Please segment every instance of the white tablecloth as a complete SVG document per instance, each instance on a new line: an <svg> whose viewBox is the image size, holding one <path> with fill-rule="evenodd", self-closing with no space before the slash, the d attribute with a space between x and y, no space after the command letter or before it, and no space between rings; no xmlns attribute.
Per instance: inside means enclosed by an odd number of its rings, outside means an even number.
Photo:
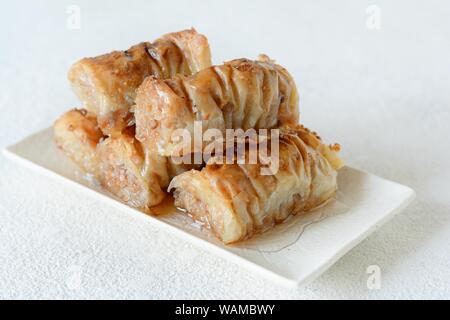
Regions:
<svg viewBox="0 0 450 320"><path fill-rule="evenodd" d="M301 4L294 1L192 1L188 4L176 1L56 1L13 1L4 4L0 13L0 111L0 147L4 147L52 123L64 110L79 105L66 80L66 73L71 63L82 57L95 55L115 49L124 49L137 42L153 39L164 33L193 26L209 37L215 63L238 57L255 57L263 51L288 68L295 77L301 94L302 122L315 130L328 142L339 142L343 147L343 156L348 164L412 187L417 191L417 199L410 207L360 244L314 282L303 288L287 290L248 272L238 266L206 253L124 213L103 205L81 193L19 166L0 156L0 298L364 298L450 298L450 22L450 7L447 1L313 1ZM373 291L367 287L367 268L372 264L381 268L381 288ZM74 11L70 4L80 9L80 30L73 19Z"/></svg>

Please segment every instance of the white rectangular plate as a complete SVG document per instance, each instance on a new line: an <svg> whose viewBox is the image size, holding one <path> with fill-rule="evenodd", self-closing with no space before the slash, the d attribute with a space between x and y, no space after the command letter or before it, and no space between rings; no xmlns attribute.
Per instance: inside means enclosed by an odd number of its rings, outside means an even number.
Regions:
<svg viewBox="0 0 450 320"><path fill-rule="evenodd" d="M415 192L407 187L346 166L339 172L338 179L339 191L335 202L294 222L286 229L259 236L254 244L233 246L226 246L213 238L180 220L149 216L120 202L110 195L97 188L86 180L73 163L65 157L63 153L54 146L52 129L48 128L33 135L4 150L5 155L34 169L58 179L63 183L69 183L76 187L87 191L91 195L139 218L148 219L161 228L195 244L202 248L241 265L283 285L290 286L302 285L316 278L362 240L410 203L415 196ZM326 215L327 219L319 219ZM259 250L254 248L264 248Z"/></svg>

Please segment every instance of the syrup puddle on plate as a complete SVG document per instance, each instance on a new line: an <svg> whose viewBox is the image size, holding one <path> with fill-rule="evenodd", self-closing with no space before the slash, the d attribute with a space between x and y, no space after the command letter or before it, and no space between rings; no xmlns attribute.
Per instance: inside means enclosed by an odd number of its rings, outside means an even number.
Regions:
<svg viewBox="0 0 450 320"><path fill-rule="evenodd" d="M292 245L298 241L307 227L331 217L345 213L350 209L341 201L336 199L332 199L325 204L317 208L303 214L291 216L285 221L276 225L272 228L263 233L254 235L252 238L236 243L228 245L230 248L254 250L263 253L273 253L278 252ZM212 231L200 222L195 221L182 210L174 206L173 201L173 197L167 196L162 203L150 209L151 213L169 224L174 225L197 235L202 238L205 238L212 242L221 243L213 234Z"/></svg>
<svg viewBox="0 0 450 320"><path fill-rule="evenodd" d="M306 228L311 225L332 217L349 211L349 207L342 202L333 198L323 205L308 212L291 216L283 222L275 225L275 226L263 233L255 235L251 238L235 244L233 246L237 248L254 250L263 253L275 253L287 248L299 241Z"/></svg>
<svg viewBox="0 0 450 320"><path fill-rule="evenodd" d="M255 251L262 254L267 253L276 253L296 243L301 237L307 227L331 217L345 213L350 209L341 199L343 198L338 190L336 197L317 208L305 213L290 216L287 220L274 226L270 229L263 233L257 234L249 239L227 245L230 249L246 249ZM180 228L192 234L216 244L223 245L221 241L215 237L211 230L208 228L206 223L195 221L185 212L174 205L174 200L172 196L168 194L160 204L149 209L150 212L140 211L146 214L148 214L176 227ZM84 174L81 177L93 188L105 192L95 178L90 175ZM117 197L106 191L108 195L120 202Z"/></svg>

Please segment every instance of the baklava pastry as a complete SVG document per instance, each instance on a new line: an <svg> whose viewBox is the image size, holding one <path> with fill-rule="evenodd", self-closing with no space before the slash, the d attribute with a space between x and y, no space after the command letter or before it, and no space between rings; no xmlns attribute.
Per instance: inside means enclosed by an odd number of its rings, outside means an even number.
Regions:
<svg viewBox="0 0 450 320"><path fill-rule="evenodd" d="M275 224L283 221L291 215L299 214L320 206L334 196L337 188L337 170L343 165L337 154L339 145L329 146L323 144L318 136L301 126L297 126L293 129L281 128L279 142L279 163L278 170L271 175L261 175L263 159L255 164L207 164L201 171L191 170L175 177L169 185L169 190L173 190L175 205L182 209L194 219L210 228L217 237L227 244L246 239L257 233L264 232Z"/></svg>
<svg viewBox="0 0 450 320"><path fill-rule="evenodd" d="M126 130L119 135L107 138L98 144L96 152L97 152L98 162L97 177L103 187L129 205L145 211L150 207L161 202L165 195L165 193L161 188L157 173L152 170L146 170L145 157L140 142L136 140L129 130Z"/></svg>
<svg viewBox="0 0 450 320"><path fill-rule="evenodd" d="M64 113L54 124L54 135L57 146L63 150L84 172L90 174L107 190L129 205L147 211L151 207L160 203L166 194L165 190L173 176L193 168L193 166L173 164L170 159L154 154L148 154L139 141L134 138L134 127L128 127L119 134L109 137L104 136L98 126L95 115L82 109L74 109Z"/></svg>
<svg viewBox="0 0 450 320"><path fill-rule="evenodd" d="M206 67L211 66L211 58L209 46L206 37L198 33L194 29L190 29L165 35L152 43L144 42L136 45L124 51L117 51L91 58L85 58L74 64L69 71L68 76L73 90L83 103L85 108L97 116L98 123L103 133L108 135L120 133L133 119L130 113L130 108L134 103L137 88L147 76L165 79L172 77L176 74L191 75Z"/></svg>
<svg viewBox="0 0 450 320"><path fill-rule="evenodd" d="M153 206L157 206L163 200L166 195L166 189L171 179L176 175L194 168L194 165L174 164L170 158L160 156L155 153L149 153L134 136L134 127L129 127L117 136L109 137L99 143L97 147L98 169L98 179L105 188L129 205L154 214L158 212L148 210Z"/></svg>
<svg viewBox="0 0 450 320"><path fill-rule="evenodd" d="M61 116L54 124L54 138L57 146L64 151L64 153L86 173L96 174L97 168L96 149L98 142L102 139L103 135L101 131L98 127L97 121L95 115L83 109L72 109Z"/></svg>
<svg viewBox="0 0 450 320"><path fill-rule="evenodd" d="M219 130L224 133L226 129L271 128L287 124L297 124L299 119L298 102L298 94L293 78L284 68L264 57L257 61L253 61L246 59L237 59L218 66L207 68L191 76L177 76L168 80L163 80L156 77L147 77L137 91L135 110L136 134L137 139L147 145L152 145L162 155L169 156L174 154L178 155L184 141L176 141L173 136L181 129L187 129L192 138L194 134L194 121L201 121L202 131L212 128Z"/></svg>

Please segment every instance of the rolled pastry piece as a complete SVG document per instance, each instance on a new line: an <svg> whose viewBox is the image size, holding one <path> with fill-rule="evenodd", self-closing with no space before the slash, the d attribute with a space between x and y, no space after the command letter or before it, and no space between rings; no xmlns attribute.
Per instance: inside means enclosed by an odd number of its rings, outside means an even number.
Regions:
<svg viewBox="0 0 450 320"><path fill-rule="evenodd" d="M211 56L208 42L206 37L198 33L194 29L190 29L165 35L152 43L144 42L136 45L124 51L117 51L91 58L85 58L74 64L69 71L68 78L74 91L83 103L85 108L97 116L99 126L106 135L118 133L133 121L130 108L134 103L137 88L148 75L163 79L170 78L176 74L192 75L202 69L211 65Z"/></svg>
<svg viewBox="0 0 450 320"><path fill-rule="evenodd" d="M152 206L161 202L166 193L161 189L158 175L153 170L145 170L146 163L143 151L139 141L135 139L133 134L125 129L120 135L109 137L99 143L96 150L98 159L98 179L103 187L118 197L124 202L129 205L146 211Z"/></svg>
<svg viewBox="0 0 450 320"><path fill-rule="evenodd" d="M179 155L184 143L183 139L175 140L174 135L181 129L187 129L190 135L194 137L194 121L201 121L202 131L212 128L217 129L223 132L227 129L271 128L287 124L297 124L299 119L298 102L298 93L292 76L282 67L274 63L264 56L258 61L253 61L246 59L237 59L218 66L207 68L191 76L176 76L172 79L164 80L153 77L147 77L137 91L136 102L134 109L136 125L136 138L145 144L152 145L162 156Z"/></svg>
<svg viewBox="0 0 450 320"><path fill-rule="evenodd" d="M90 174L107 190L127 204L149 213L149 208L160 203L166 194L165 190L171 178L177 174L193 168L192 166L174 164L168 159L155 154L148 154L139 141L134 138L134 127L128 127L116 136L105 137L98 127L95 115L84 110L73 109L65 113L54 124L54 135L57 145L85 172Z"/></svg>
<svg viewBox="0 0 450 320"><path fill-rule="evenodd" d="M134 127L127 127L120 135L109 137L99 143L97 147L98 169L98 179L105 188L129 205L140 209L149 213L157 214L157 212L148 210L154 206L159 205L166 195L166 189L171 179L176 175L196 167L192 165L178 164L173 163L170 158L160 156L154 153L149 153L134 136Z"/></svg>
<svg viewBox="0 0 450 320"><path fill-rule="evenodd" d="M95 115L83 109L73 109L63 114L54 124L54 138L57 146L64 151L65 154L85 172L96 175L97 168L96 149L98 142L102 139L103 135L101 131L98 127L97 121Z"/></svg>
<svg viewBox="0 0 450 320"><path fill-rule="evenodd" d="M169 185L169 190L173 190L175 205L185 211L195 220L200 222L210 228L217 237L227 244L246 239L257 233L264 232L275 224L284 221L287 217L310 210L324 203L334 196L337 186L337 170L343 165L337 154L339 145L329 146L324 145L318 136L301 126L291 129L287 128L281 129L279 141L279 169L271 175L262 175L260 169L264 166L262 160L255 164L208 164L200 171L192 170L176 176Z"/></svg>

